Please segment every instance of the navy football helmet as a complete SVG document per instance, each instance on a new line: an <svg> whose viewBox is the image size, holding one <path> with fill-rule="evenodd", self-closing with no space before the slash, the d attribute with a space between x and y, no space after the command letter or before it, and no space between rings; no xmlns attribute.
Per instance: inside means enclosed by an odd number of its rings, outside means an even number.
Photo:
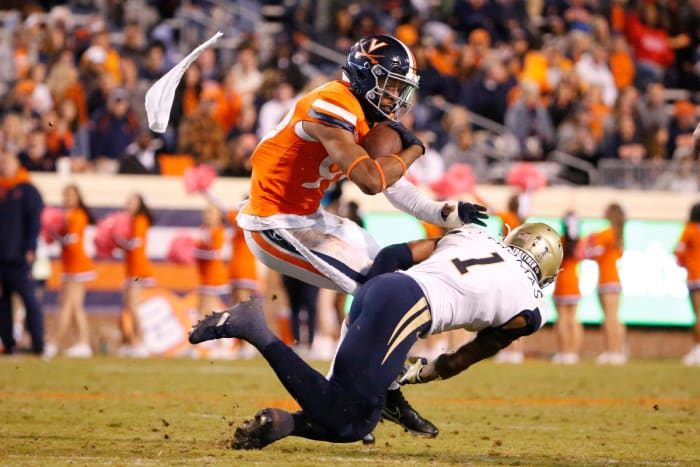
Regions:
<svg viewBox="0 0 700 467"><path fill-rule="evenodd" d="M352 46L347 57L346 63L343 67L352 92L359 100L368 119L373 122L388 120L399 121L412 107L415 93L419 85L419 77L417 73L415 59L408 47L396 38L385 35L370 35L361 39Z"/></svg>

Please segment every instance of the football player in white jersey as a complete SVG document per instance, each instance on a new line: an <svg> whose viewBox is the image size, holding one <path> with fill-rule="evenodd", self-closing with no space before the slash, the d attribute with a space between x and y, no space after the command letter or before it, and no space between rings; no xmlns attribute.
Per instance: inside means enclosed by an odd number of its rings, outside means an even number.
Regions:
<svg viewBox="0 0 700 467"><path fill-rule="evenodd" d="M379 255L392 256L394 266L404 270L377 275L361 287L355 297L349 315L349 330L337 353L333 375L329 379L309 366L271 332L255 302L244 302L226 311L212 313L196 324L190 335L190 343L225 337L244 339L256 347L274 370L280 381L303 409L294 413L275 408L263 409L236 430L231 445L234 449L259 449L289 435L330 442L350 442L359 440L372 431L381 418L388 385L397 378L405 385L450 378L477 362L493 355L519 337L534 333L547 321L548 313L542 289L553 282L560 268L563 252L559 235L544 223L530 223L516 228L501 242L481 227L466 226L453 230L436 242L434 249L425 260L411 267L406 244L390 246L381 251ZM476 337L453 352L442 354L432 361L418 359L406 368L406 357L417 338L457 328L478 332Z"/></svg>

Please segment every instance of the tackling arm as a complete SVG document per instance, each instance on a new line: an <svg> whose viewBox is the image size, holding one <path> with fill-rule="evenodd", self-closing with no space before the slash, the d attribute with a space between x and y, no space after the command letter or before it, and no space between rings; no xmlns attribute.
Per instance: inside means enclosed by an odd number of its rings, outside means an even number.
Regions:
<svg viewBox="0 0 700 467"><path fill-rule="evenodd" d="M408 369L398 381L402 384L410 384L423 383L438 379L446 379L461 373L475 363L492 356L520 337L531 334L540 328L541 320L539 310L524 310L501 327L487 328L479 332L475 339L462 346L454 352L441 354L434 360L429 362L424 359L414 359L410 361Z"/></svg>

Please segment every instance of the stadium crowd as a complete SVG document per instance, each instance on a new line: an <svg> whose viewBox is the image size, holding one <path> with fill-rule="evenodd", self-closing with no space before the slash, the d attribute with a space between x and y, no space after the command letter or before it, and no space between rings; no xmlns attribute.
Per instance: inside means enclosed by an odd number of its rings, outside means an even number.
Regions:
<svg viewBox="0 0 700 467"><path fill-rule="evenodd" d="M250 172L248 157L258 140L284 115L299 92L340 74L339 63L357 38L372 33L392 33L411 47L419 67L421 86L415 112L407 121L432 148L422 165L413 169L414 177L429 184L454 163L468 163L480 182L503 182L503 164L519 160L539 162L552 160L553 151L564 152L585 164L567 163L551 177L554 182L587 184L602 161L620 161L629 167L652 165L671 168L646 184L660 189L695 190L699 186L691 135L698 114L693 94L700 89L700 1L470 0L439 2L388 0L380 2L322 2L326 8L313 8L310 2L230 2L211 0L172 2L137 0L127 2L49 1L16 2L16 9L0 10L0 54L4 59L0 82L3 145L19 153L23 165L30 170L123 173L161 173L160 154L187 154L197 163L213 164L221 176L247 176ZM146 89L184 55L219 28L226 36L216 49L208 49L188 70L177 92L168 131L162 136L148 130L143 102Z"/></svg>

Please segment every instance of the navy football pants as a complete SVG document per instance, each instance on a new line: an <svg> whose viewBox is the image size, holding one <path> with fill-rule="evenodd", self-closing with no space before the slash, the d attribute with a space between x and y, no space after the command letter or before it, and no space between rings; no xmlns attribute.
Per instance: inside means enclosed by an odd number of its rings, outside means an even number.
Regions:
<svg viewBox="0 0 700 467"><path fill-rule="evenodd" d="M372 431L380 419L388 385L402 372L407 354L419 335L428 331L431 324L429 307L418 284L408 276L397 272L375 277L362 286L355 297L350 311L348 332L337 353L333 374L330 381L307 364L279 340L265 347L262 352L284 386L304 410L295 415L295 426L299 426L299 417L303 418L307 428L302 436L312 439L333 442L355 442Z"/></svg>

